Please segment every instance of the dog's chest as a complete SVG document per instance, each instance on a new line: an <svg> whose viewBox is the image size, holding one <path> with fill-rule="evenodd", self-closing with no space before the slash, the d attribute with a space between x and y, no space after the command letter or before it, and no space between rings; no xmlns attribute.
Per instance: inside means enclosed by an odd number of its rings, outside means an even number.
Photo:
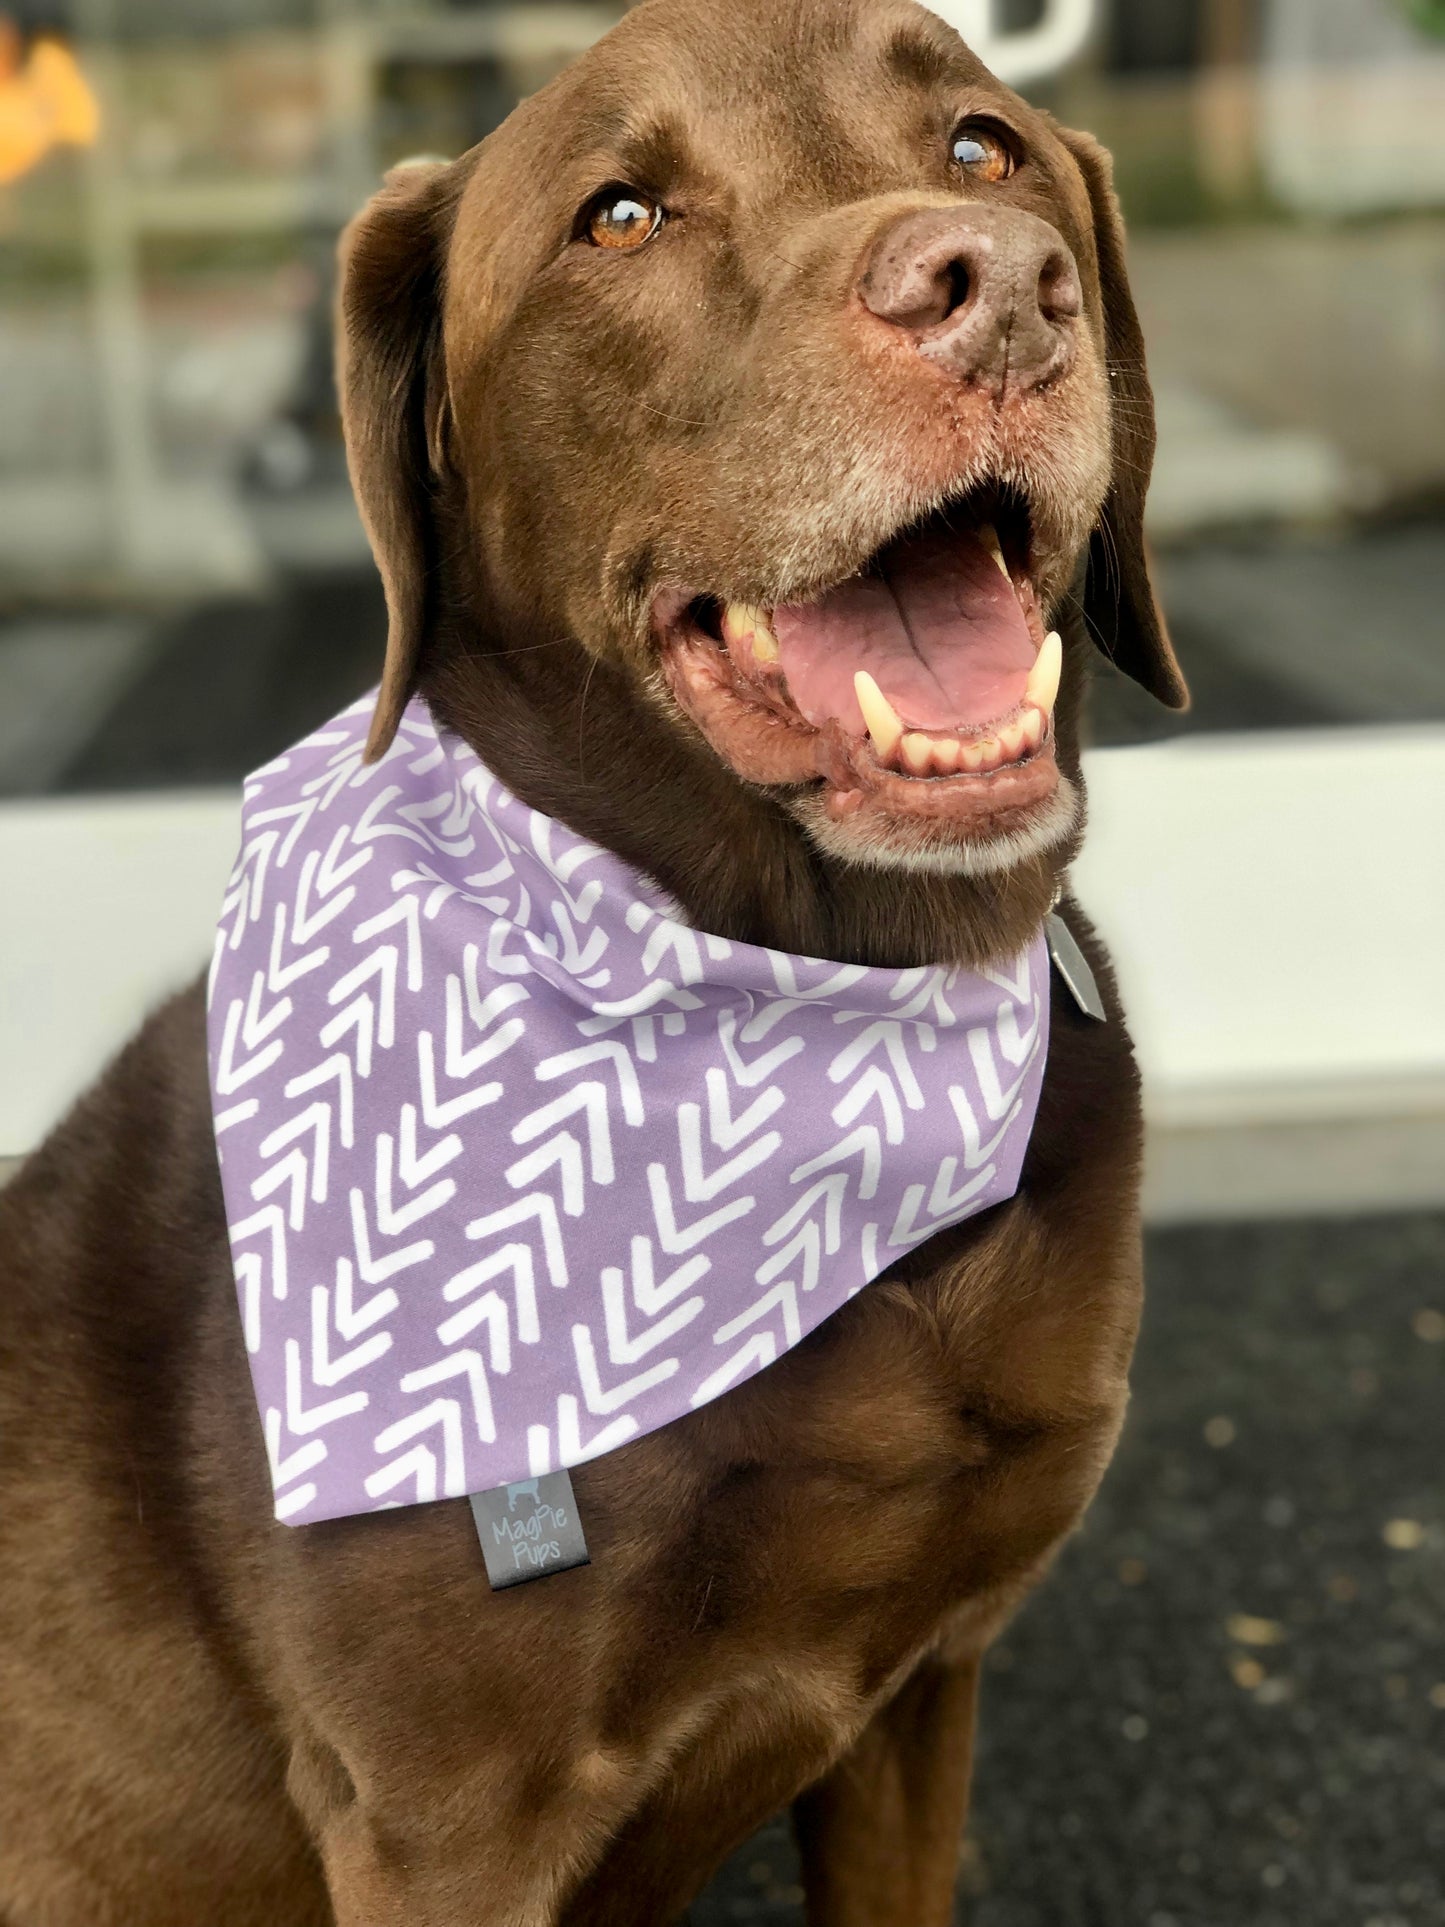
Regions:
<svg viewBox="0 0 1445 1927"><path fill-rule="evenodd" d="M1005 1222L986 1238L920 1254L917 1279L876 1283L805 1344L696 1421L696 1435L715 1467L666 1547L697 1576L702 1621L744 1620L781 1653L832 1642L847 1628L853 1663L869 1674L895 1665L968 1600L1020 1581L1087 1502L1107 1460L1123 1409L1138 1293L1130 1273L1017 1232Z"/></svg>

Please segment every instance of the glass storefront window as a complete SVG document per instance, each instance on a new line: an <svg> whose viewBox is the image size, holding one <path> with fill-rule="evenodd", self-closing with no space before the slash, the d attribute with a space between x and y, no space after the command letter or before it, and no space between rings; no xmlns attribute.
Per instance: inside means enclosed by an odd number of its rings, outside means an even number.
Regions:
<svg viewBox="0 0 1445 1927"><path fill-rule="evenodd" d="M390 163L413 152L461 152L616 16L605 5L388 5L385 0L87 0L30 8L0 14L0 748L0 794L226 781L369 680L379 661L381 604L345 480L331 381L330 311L335 233ZM1083 0L1086 41L1064 70L1029 79L1031 92L1115 149L1159 401L1162 442L1153 513L1163 584L1199 700L1175 726L1103 679L1095 727L1106 742L1166 730L1414 719L1445 714L1445 671L1428 631L1445 579L1436 512L1445 493L1445 30L1434 0ZM982 33L1035 35L1051 15L1045 0L953 0ZM1372 639L1371 673L1357 667L1361 630Z"/></svg>

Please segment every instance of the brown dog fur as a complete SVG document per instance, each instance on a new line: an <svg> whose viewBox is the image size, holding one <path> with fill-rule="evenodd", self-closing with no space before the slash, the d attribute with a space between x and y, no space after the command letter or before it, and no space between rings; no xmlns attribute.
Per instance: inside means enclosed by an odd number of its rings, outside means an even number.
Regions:
<svg viewBox="0 0 1445 1927"><path fill-rule="evenodd" d="M239 1328L209 1122L200 988L162 1010L0 1198L0 1923L26 1927L667 1927L735 1844L794 1801L813 1927L937 1927L950 1918L980 1655L1088 1504L1120 1428L1140 1294L1137 1079L1107 964L1074 909L1111 1013L1093 1025L1056 988L1046 1085L1021 1187L1013 1201L917 1249L771 1369L697 1413L575 1472L593 1564L501 1595L488 1591L468 1507L450 1502L294 1530L276 1524ZM1092 629L1123 667L1169 702L1183 697L1149 584L1141 537L1153 420L1105 157L999 87L928 15L845 0L654 0L462 161L398 175L351 230L343 300L344 394L353 470L393 615L376 741L415 687L519 794L647 870L708 930L827 957L899 965L1008 956L1035 930L1076 840L976 880L838 861L809 834L806 800L740 782L671 701L647 623L656 584L680 576L761 600L835 581L969 468L1012 462L1032 475L1067 646L1057 758L1078 785L1077 719ZM1055 223L1077 259L1085 292L1086 370L1070 391L996 402L960 389L941 427L900 372L836 325L862 248L897 211L959 198L931 145L963 108L1004 118L1032 158L997 194ZM641 172L687 205L687 222L650 263L602 261L570 241L573 213L599 185Z"/></svg>

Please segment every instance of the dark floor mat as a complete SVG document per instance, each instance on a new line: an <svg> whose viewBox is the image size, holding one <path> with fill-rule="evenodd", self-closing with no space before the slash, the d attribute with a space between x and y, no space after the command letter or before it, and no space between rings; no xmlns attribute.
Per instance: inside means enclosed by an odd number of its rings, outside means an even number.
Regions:
<svg viewBox="0 0 1445 1927"><path fill-rule="evenodd" d="M52 786L69 791L97 791L235 782L325 720L378 679L385 645L385 613L379 585L370 571L294 578L272 601L221 600L203 604L165 623L135 680L106 711ZM1240 659L1219 632L1184 609L1175 620L1175 639L1190 680L1194 704L1186 716L1168 712L1100 659L1091 696L1089 739L1099 745L1143 741L1188 731L1328 725L1354 719L1277 670Z"/></svg>
<svg viewBox="0 0 1445 1927"><path fill-rule="evenodd" d="M1406 724L1445 720L1445 655L1437 645L1440 599L1445 590L1445 537L1437 521L1420 521L1303 537L1214 537L1161 555L1157 572L1175 643L1194 701L1186 716L1171 715L1105 665L1096 679L1089 737L1100 745L1151 740L1188 731L1275 729L1343 724Z"/></svg>
<svg viewBox="0 0 1445 1927"><path fill-rule="evenodd" d="M985 1693L977 1795L959 1919L981 1927L1440 1927L1445 1917L1445 1217L1168 1231L1149 1240L1149 1305L1125 1442L1085 1528L992 1657ZM692 1913L694 1927L744 1921L794 1927L803 1919L788 1831L778 1822L740 1852Z"/></svg>
<svg viewBox="0 0 1445 1927"><path fill-rule="evenodd" d="M1090 746L1118 746L1214 731L1281 730L1335 726L1361 720L1347 709L1332 704L1299 679L1271 665L1251 662L1229 637L1183 602L1171 614L1171 637L1190 690L1190 707L1184 712L1168 710L1101 657L1093 663L1084 739Z"/></svg>
<svg viewBox="0 0 1445 1927"><path fill-rule="evenodd" d="M64 772L56 787L68 791L109 791L236 782L321 724L379 679L385 646L387 620L379 581L370 569L295 577L268 601L230 600L205 603L169 621L140 674Z"/></svg>
<svg viewBox="0 0 1445 1927"><path fill-rule="evenodd" d="M1445 716L1445 684L1423 611L1419 577L1436 582L1445 545L1433 524L1308 543L1217 542L1164 557L1160 576L1179 654L1194 697L1184 716L1163 709L1101 659L1097 662L1087 735L1100 745L1142 742L1185 732L1274 729L1377 722L1416 722ZM234 781L324 720L379 677L386 619L375 571L362 567L288 577L266 601L213 601L168 621L135 682L97 718L92 735L50 787L89 791Z"/></svg>

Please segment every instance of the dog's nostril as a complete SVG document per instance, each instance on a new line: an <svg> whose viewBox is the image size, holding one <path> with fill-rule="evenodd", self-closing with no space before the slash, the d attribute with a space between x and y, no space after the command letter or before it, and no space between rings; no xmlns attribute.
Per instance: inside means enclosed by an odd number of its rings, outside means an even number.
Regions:
<svg viewBox="0 0 1445 1927"><path fill-rule="evenodd" d="M1063 253L1055 253L1046 260L1040 272L1038 287L1038 303L1041 312L1047 320L1054 322L1078 318L1082 307L1082 296L1077 272L1071 259Z"/></svg>
<svg viewBox="0 0 1445 1927"><path fill-rule="evenodd" d="M947 264L941 278L946 292L945 319L966 305L972 292L972 277L965 261L956 258Z"/></svg>
<svg viewBox="0 0 1445 1927"><path fill-rule="evenodd" d="M1018 209L969 204L959 208L929 208L903 217L878 235L855 287L865 307L906 336L933 367L999 394L1006 385L1022 390L1056 378L1069 363L1083 306L1079 275L1071 252L1057 228Z"/></svg>

